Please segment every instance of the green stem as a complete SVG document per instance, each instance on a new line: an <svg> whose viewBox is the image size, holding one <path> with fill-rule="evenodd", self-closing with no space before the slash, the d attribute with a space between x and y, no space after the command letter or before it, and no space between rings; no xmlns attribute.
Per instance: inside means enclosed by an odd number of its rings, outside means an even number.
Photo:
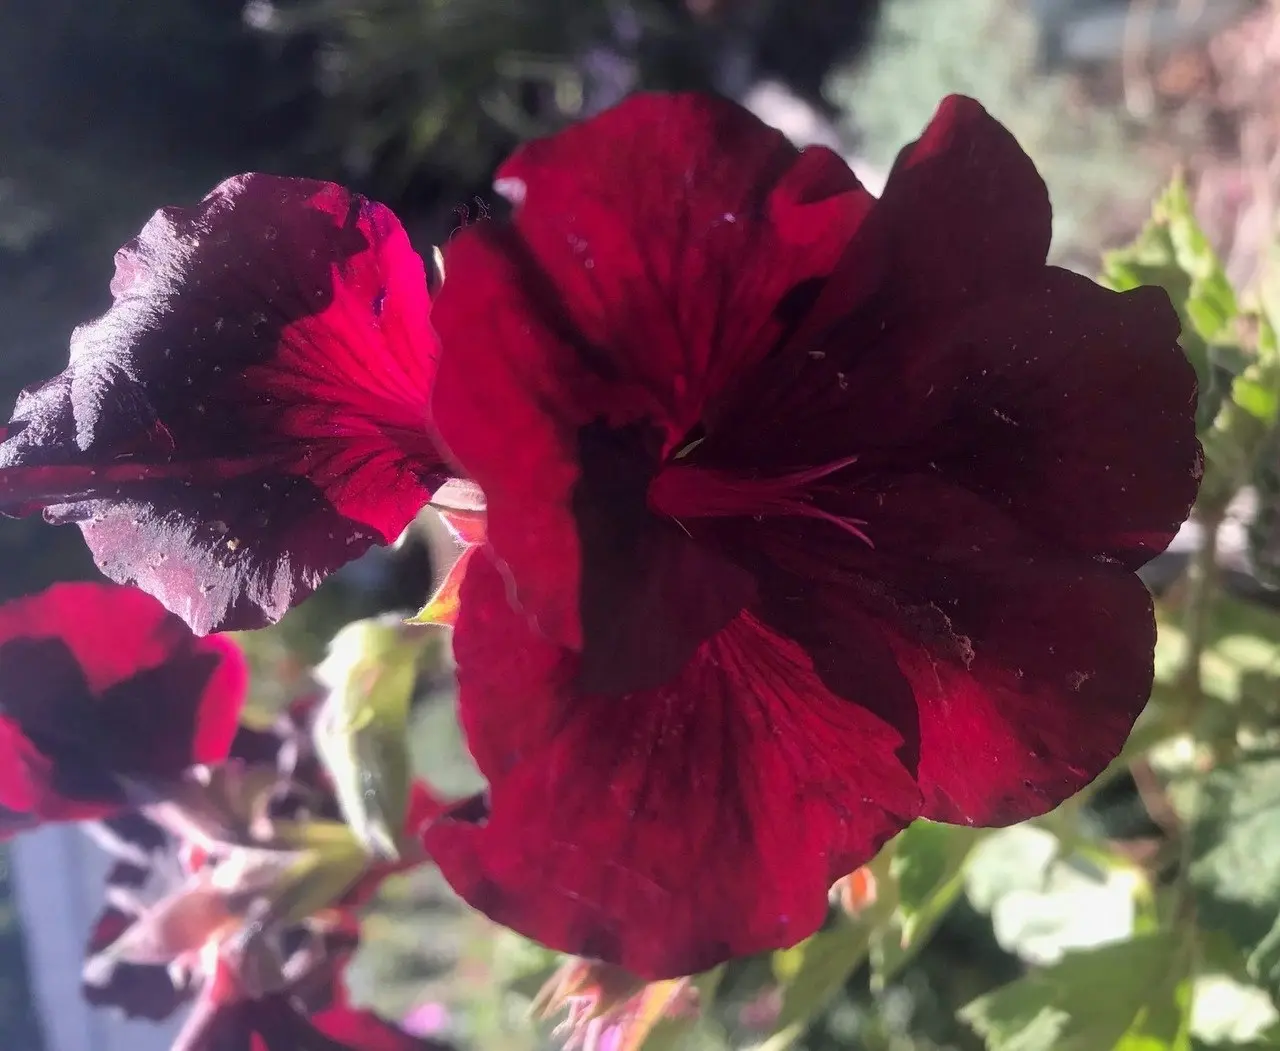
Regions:
<svg viewBox="0 0 1280 1051"><path fill-rule="evenodd" d="M1202 662L1209 640L1212 610L1220 580L1218 560L1220 530L1225 519L1228 499L1202 501L1197 518L1202 530L1201 542L1188 565L1183 625L1186 642L1186 650L1176 676L1175 690L1184 700L1187 725L1194 729L1203 708ZM1178 923L1186 918L1191 907L1189 875L1193 846L1191 833L1185 822L1180 822L1177 830L1178 866L1174 889L1173 922Z"/></svg>
<svg viewBox="0 0 1280 1051"><path fill-rule="evenodd" d="M1219 582L1218 554L1220 529L1225 518L1225 507L1219 507L1215 506L1202 508L1198 519L1202 530L1202 541L1188 565L1183 624L1186 641L1186 650L1176 678L1176 687L1185 699L1188 709L1189 721L1193 722L1200 712L1203 701L1201 670L1203 654L1208 642L1211 623L1211 613Z"/></svg>

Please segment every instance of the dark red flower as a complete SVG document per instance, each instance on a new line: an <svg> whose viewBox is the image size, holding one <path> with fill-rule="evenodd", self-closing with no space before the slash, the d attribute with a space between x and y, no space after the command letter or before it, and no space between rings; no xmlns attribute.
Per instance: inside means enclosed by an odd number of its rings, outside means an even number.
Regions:
<svg viewBox="0 0 1280 1051"><path fill-rule="evenodd" d="M115 1009L132 1018L164 1019L194 999L184 1031L193 1050L248 1047L257 1017L276 1018L310 1033L313 1023L325 1032L329 1017L341 1022L346 1003L341 974L359 942L359 914L388 876L426 862L425 853L405 851L397 863L374 863L348 888L333 884L334 898L310 916L277 928L266 924L254 898L263 903L271 890L253 883L263 869L265 854L248 867L240 854L243 814L257 814L256 835L267 835L272 822L340 821L339 808L327 775L314 753L313 724L319 697L306 695L289 705L270 728L240 728L230 749L230 763L213 773L224 780L207 790L188 781L184 793L172 793L158 811L122 813L88 827L96 839L116 860L107 878L106 901L87 942L82 992L91 1005ZM286 1005L266 992L274 988L260 955L234 951L249 914L264 929L266 942L286 960L278 969L288 977ZM444 805L425 781L413 781L404 825L407 843ZM229 830L231 842L221 842L211 830ZM189 838L198 827L207 830L204 839ZM215 874L211 881L193 879L202 872ZM267 840L257 845L269 853Z"/></svg>
<svg viewBox="0 0 1280 1051"><path fill-rule="evenodd" d="M58 584L39 595L0 606L0 839L47 821L87 820L108 815L128 804L128 782L152 787L175 779L190 765L224 760L235 735L246 684L245 666L237 648L223 637L198 638L153 598L134 589L104 584Z"/></svg>
<svg viewBox="0 0 1280 1051"><path fill-rule="evenodd" d="M994 826L1047 811L1088 782L1115 756L1150 691L1154 629L1150 597L1133 572L1167 545L1196 495L1202 460L1193 427L1195 376L1177 346L1178 321L1162 291L1115 293L1045 263L1051 227L1046 187L1013 138L972 99L949 97L920 139L902 151L881 200L872 199L833 152L794 147L737 106L708 97L643 95L560 135L525 146L500 171L497 186L516 206L511 222L472 226L450 244L434 320L445 347L433 402L441 438L488 499L488 546L470 558L455 634L462 722L491 790L488 810L449 815L429 828L426 846L458 892L492 917L563 951L608 960L649 979L698 971L730 956L791 944L818 928L829 888L913 817Z"/></svg>
<svg viewBox="0 0 1280 1051"><path fill-rule="evenodd" d="M370 1011L353 1007L346 1000L345 989L330 1006L309 1015L295 999L282 993L256 1000L231 1001L211 1015L207 1023L195 1037L181 1040L178 1046L183 1051L453 1051L452 1045L441 1041L414 1036Z"/></svg>
<svg viewBox="0 0 1280 1051"><path fill-rule="evenodd" d="M346 1003L339 1003L311 1017L311 1023L320 1033L352 1051L451 1051L452 1045L433 1038L412 1035L370 1011L355 1008Z"/></svg>
<svg viewBox="0 0 1280 1051"><path fill-rule="evenodd" d="M111 579L138 585L185 619L196 632L255 627L277 619L328 574L374 544L393 542L445 476L427 424L436 353L424 265L391 211L332 184L252 173L223 182L195 208L162 209L117 256L111 310L72 335L70 364L62 374L21 397L0 449L0 509L13 514L43 509L50 522L78 522L99 566Z"/></svg>

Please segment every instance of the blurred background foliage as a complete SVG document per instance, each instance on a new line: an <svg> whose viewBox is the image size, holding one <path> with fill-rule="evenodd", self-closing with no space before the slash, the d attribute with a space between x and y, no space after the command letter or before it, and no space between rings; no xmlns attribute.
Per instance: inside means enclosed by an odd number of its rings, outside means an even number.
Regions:
<svg viewBox="0 0 1280 1051"><path fill-rule="evenodd" d="M1042 168L1055 201L1058 261L1096 275L1116 286L1163 283L1183 311L1186 347L1203 379L1201 419L1211 466L1198 520L1149 572L1162 617L1155 698L1122 759L1084 794L1037 822L998 832L913 825L871 865L852 913L835 902L827 929L797 949L726 966L698 1017L660 1024L648 1046L875 1051L1148 1051L1280 1047L1280 628L1272 586L1280 559L1280 442L1276 426L1280 282L1273 260L1280 172L1280 4L1259 0L461 0L48 0L0 5L0 402L61 368L71 327L105 308L112 253L162 204L193 201L227 175L250 168L339 179L389 203L424 250L490 207L489 173L514 144L605 108L635 88L705 88L738 98L797 139L838 148L873 188L947 91L972 93L1012 128ZM426 1010L439 1031L468 1047L541 1048L555 1041L527 1013L556 958L466 911L430 871L397 878L369 917L356 992L394 1015ZM336 628L352 618L418 605L431 583L432 528L427 522L399 551L375 553L336 578L277 628L243 638L255 666L254 717L268 713L304 679ZM0 521L0 598L93 572L76 530ZM460 793L478 784L452 716L447 648L442 645L413 711L414 760L442 788ZM38 1032L0 859L0 1045L38 1051ZM1186 179L1164 190L1176 164Z"/></svg>

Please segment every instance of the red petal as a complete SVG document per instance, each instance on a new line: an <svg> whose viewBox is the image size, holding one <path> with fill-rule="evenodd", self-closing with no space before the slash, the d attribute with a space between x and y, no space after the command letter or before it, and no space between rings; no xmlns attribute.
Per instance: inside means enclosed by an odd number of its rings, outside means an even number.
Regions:
<svg viewBox="0 0 1280 1051"><path fill-rule="evenodd" d="M877 212L891 230L892 270L901 283L894 290L908 293L917 307L939 307L985 297L1025 275L1027 268L1044 265L1050 244L1052 212L1046 187L1034 164L1009 131L972 99L954 94L944 99L920 138L900 151L877 205Z"/></svg>
<svg viewBox="0 0 1280 1051"><path fill-rule="evenodd" d="M5 771L0 797L4 806L29 816L7 815L1 825L10 829L42 820L81 820L106 814L124 804L121 778L139 780L172 779L190 764L220 762L230 751L246 686L246 669L238 650L223 637L198 638L149 596L129 588L98 584L57 584L42 594L0 606L0 769Z"/></svg>
<svg viewBox="0 0 1280 1051"><path fill-rule="evenodd" d="M1036 282L992 302L962 321L932 365L938 400L950 419L922 440L920 449L942 477L957 482L1010 513L1028 531L1065 548L1115 560L1135 570L1167 547L1195 501L1204 464L1194 429L1197 380L1177 341L1180 324L1163 291L1150 287L1123 294L1110 292L1075 274L1051 268Z"/></svg>
<svg viewBox="0 0 1280 1051"><path fill-rule="evenodd" d="M973 99L955 94L944 99L920 138L901 150L870 220L864 224L841 265L835 269L804 328L811 332L821 323L847 318L866 298L875 295L875 322L906 323L918 315L952 311L982 300L1015 285L1044 265L1050 245L1052 212L1046 186L1033 163L1010 132Z"/></svg>
<svg viewBox="0 0 1280 1051"><path fill-rule="evenodd" d="M866 860L916 812L919 796L895 754L902 739L864 708L840 701L821 686L801 649L745 613L703 646L678 677L661 689L624 696L589 695L574 691L575 656L537 636L508 605L502 575L486 560L476 560L468 576L456 635L461 715L476 761L490 780L491 812L476 824L465 806L428 827L425 846L457 892L492 918L561 951L607 960L649 979L694 973L734 956L792 944L816 930L826 913L829 884Z"/></svg>
<svg viewBox="0 0 1280 1051"><path fill-rule="evenodd" d="M859 470L873 475L928 469L1008 510L1027 529L1054 543L1138 567L1166 547L1194 501L1203 461L1194 433L1195 376L1177 344L1178 320L1162 292L1149 288L1120 296L1082 277L1044 266L1050 218L1043 182L1012 136L970 99L947 99L919 142L903 151L887 188L794 340L795 352L768 359L725 406L716 435L697 452L705 462L753 466L765 472L833 462L856 454Z"/></svg>
<svg viewBox="0 0 1280 1051"><path fill-rule="evenodd" d="M411 782L405 821L405 828L407 837L415 837L424 825L437 817L445 810L449 803L428 784L420 778Z"/></svg>
<svg viewBox="0 0 1280 1051"><path fill-rule="evenodd" d="M1049 549L979 498L927 476L916 475L846 496L838 510L863 515L881 540L874 552L795 521L776 524L759 555L766 621L804 646L826 686L838 695L869 705L911 741L918 780L926 802L923 817L975 825L1002 825L1046 812L1087 784L1117 755L1150 694L1155 630L1151 599L1140 579L1122 567Z"/></svg>
<svg viewBox="0 0 1280 1051"><path fill-rule="evenodd" d="M1014 517L1022 528L1051 545L1139 567L1168 545L1195 499L1202 470L1202 454L1194 432L1195 374L1177 344L1178 321L1163 292L1150 288L1120 295L1064 270L1043 268L968 311L920 321L873 344L859 344L858 317L830 337L830 353L801 379L767 367L759 370L715 437L697 450L699 457L775 471L800 463L821 464L857 455L856 468L847 474L875 479L921 471L971 492ZM884 537L871 518L864 528L873 544ZM870 347L840 359L840 347Z"/></svg>
<svg viewBox="0 0 1280 1051"><path fill-rule="evenodd" d="M411 1035L399 1027L366 1010L358 1010L342 1003L312 1016L311 1023L322 1033L353 1051L427 1051L448 1046L436 1041Z"/></svg>
<svg viewBox="0 0 1280 1051"><path fill-rule="evenodd" d="M446 342L456 332L466 352L443 356L435 412L445 442L486 494L492 548L512 572L516 597L541 632L572 648L584 643L578 605L580 558L573 502L579 474L579 431L599 418L612 430L644 419L653 432L653 457L669 452L700 419L709 399L770 350L793 319L784 307L788 295L832 267L872 201L837 156L819 148L800 154L778 133L729 101L694 95L641 95L560 135L526 145L499 172L499 187L519 201L511 226L482 225L466 230L449 245L445 281L433 317Z"/></svg>
<svg viewBox="0 0 1280 1051"><path fill-rule="evenodd" d="M78 521L103 572L155 594L197 631L254 627L278 618L329 573L375 543L393 542L445 475L427 426L436 344L428 323L430 306L422 263L391 211L329 183L247 174L225 182L195 208L161 210L117 257L114 305L102 318L75 331L69 366L60 376L21 398L0 453L0 507L23 512L43 507L51 521Z"/></svg>

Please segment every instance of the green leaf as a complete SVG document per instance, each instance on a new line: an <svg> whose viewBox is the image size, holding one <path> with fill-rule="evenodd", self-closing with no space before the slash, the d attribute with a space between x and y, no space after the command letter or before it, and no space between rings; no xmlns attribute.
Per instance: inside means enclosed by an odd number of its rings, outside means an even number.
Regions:
<svg viewBox="0 0 1280 1051"><path fill-rule="evenodd" d="M868 957L874 935L889 919L897 905L896 883L890 872L896 841L889 842L869 865L877 890L875 900L856 917L851 917L842 909L836 909L826 927L794 947L774 953L772 959L774 973L782 988L782 1001L774 1034L757 1047L756 1051L784 1051L801 1038L814 1018L843 987Z"/></svg>
<svg viewBox="0 0 1280 1051"><path fill-rule="evenodd" d="M353 886L368 867L368 856L349 828L336 822L308 822L300 825L290 823L294 829L318 831L318 835L305 835L301 841L314 844L308 849L299 850L281 874L269 897L270 904L264 913L256 918L260 926L255 930L296 923L335 903Z"/></svg>
<svg viewBox="0 0 1280 1051"><path fill-rule="evenodd" d="M1191 826L1193 862L1189 871L1201 924L1226 933L1247 955L1247 974L1275 996L1280 996L1280 754L1247 754L1231 764L1218 767L1205 779Z"/></svg>
<svg viewBox="0 0 1280 1051"><path fill-rule="evenodd" d="M1280 1023L1280 1015L1270 997L1261 989L1224 974L1206 974L1195 978L1190 1031L1197 1039L1213 1044L1241 1045L1262 1039Z"/></svg>
<svg viewBox="0 0 1280 1051"><path fill-rule="evenodd" d="M1280 614L1256 603L1241 600L1219 592L1213 599L1206 618L1207 634L1201 662L1202 691L1209 700L1234 707L1254 701L1270 705L1271 697L1280 692ZM1162 615L1159 619L1155 662L1155 677L1158 684L1174 686L1187 646L1185 633L1174 617Z"/></svg>
<svg viewBox="0 0 1280 1051"><path fill-rule="evenodd" d="M1058 838L1043 829L1024 824L999 830L985 838L970 854L964 872L965 889L971 903L978 911L990 913L1000 899L1017 890L1039 890L1044 886L1049 868L1059 853Z"/></svg>
<svg viewBox="0 0 1280 1051"><path fill-rule="evenodd" d="M1135 898L1140 885L1132 871L1119 868L1105 870L1057 861L1050 869L1043 889L1015 891L999 901L992 911L994 933L1000 945L1032 963L1053 963L1069 951L1109 944L1132 936L1137 926L1137 907Z"/></svg>
<svg viewBox="0 0 1280 1051"><path fill-rule="evenodd" d="M862 920L854 920L837 911L833 924L794 947L774 954L775 974L783 984L783 1000L776 1025L780 1032L792 1032L796 1038L824 1006L845 984L867 957L870 944L871 925Z"/></svg>
<svg viewBox="0 0 1280 1051"><path fill-rule="evenodd" d="M1273 384L1268 383L1261 377L1250 370L1234 378L1232 385L1232 398L1236 404L1260 421L1269 425L1275 423L1280 405L1280 393Z"/></svg>
<svg viewBox="0 0 1280 1051"><path fill-rule="evenodd" d="M1054 963L1070 950L1089 949L1131 937L1149 918L1151 897L1149 885L1128 862L1099 848L1079 847L1075 853L1066 852L1062 843L1048 830L1025 824L998 831L981 842L973 852L966 867L965 880L970 900L977 909L990 913L995 937L1003 948L1034 964Z"/></svg>
<svg viewBox="0 0 1280 1051"><path fill-rule="evenodd" d="M1155 202L1150 220L1132 244L1104 255L1101 282L1121 292L1149 284L1166 290L1183 324L1182 345L1197 374L1200 384L1200 403L1196 414L1199 429L1211 424L1225 393L1213 372L1211 348L1216 344L1233 341L1232 327L1240 311L1236 297L1217 256L1195 218L1185 182L1178 176Z"/></svg>
<svg viewBox="0 0 1280 1051"><path fill-rule="evenodd" d="M1261 580L1274 587L1280 586L1280 429L1273 428L1261 445L1253 464L1251 480L1256 494L1257 510L1248 527L1248 549L1253 568Z"/></svg>
<svg viewBox="0 0 1280 1051"><path fill-rule="evenodd" d="M1057 963L1000 988L968 1004L959 1014L984 1040L989 1051L1190 1051L1189 947L1174 933L1165 931L1089 950L1070 953Z"/></svg>
<svg viewBox="0 0 1280 1051"><path fill-rule="evenodd" d="M882 986L894 977L918 952L963 891L965 861L986 831L962 826L953 826L918 820L896 837L888 870L897 887L897 902L890 922L877 929L873 940L871 957L876 985Z"/></svg>
<svg viewBox="0 0 1280 1051"><path fill-rule="evenodd" d="M314 733L317 752L332 778L342 814L367 852L389 860L397 860L405 818L411 769L407 742L409 711L423 640L429 630L408 626L397 616L358 621L344 627L331 642L329 653L315 673L329 691L317 714Z"/></svg>

